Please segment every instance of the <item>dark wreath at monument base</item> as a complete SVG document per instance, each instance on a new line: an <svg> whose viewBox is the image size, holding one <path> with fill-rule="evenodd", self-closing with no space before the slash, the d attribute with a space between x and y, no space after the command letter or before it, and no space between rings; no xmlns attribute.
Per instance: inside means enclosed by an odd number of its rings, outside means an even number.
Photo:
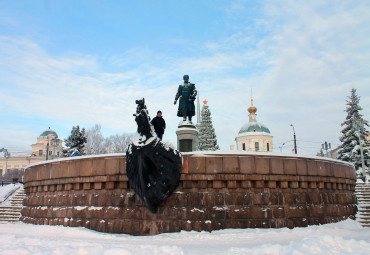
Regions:
<svg viewBox="0 0 370 255"><path fill-rule="evenodd" d="M138 137L130 144L126 153L127 158L126 163L127 174L130 184L134 190L145 203L148 209L154 214L158 206L171 195L178 185L181 174L182 163L180 153L176 150L165 146L156 135L150 122L150 118L147 111L144 98L136 101L137 105L138 103L136 114L134 114L138 127L137 131Z"/></svg>

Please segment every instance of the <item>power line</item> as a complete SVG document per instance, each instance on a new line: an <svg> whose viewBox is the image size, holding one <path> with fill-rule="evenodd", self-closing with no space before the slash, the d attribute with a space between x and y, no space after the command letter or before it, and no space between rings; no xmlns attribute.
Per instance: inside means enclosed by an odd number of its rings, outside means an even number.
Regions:
<svg viewBox="0 0 370 255"><path fill-rule="evenodd" d="M296 140L302 142L313 143L322 144L322 142L310 141L300 140ZM334 143L330 143L333 145L338 145L338 146L341 144Z"/></svg>
<svg viewBox="0 0 370 255"><path fill-rule="evenodd" d="M311 143L317 143L321 144L321 142L312 141L298 140L297 141Z"/></svg>
<svg viewBox="0 0 370 255"><path fill-rule="evenodd" d="M293 142L293 140L289 140L289 141L277 143L274 143L274 145L284 144L284 145L290 142Z"/></svg>
<svg viewBox="0 0 370 255"><path fill-rule="evenodd" d="M317 149L318 147L302 146L297 146L300 148L306 148Z"/></svg>

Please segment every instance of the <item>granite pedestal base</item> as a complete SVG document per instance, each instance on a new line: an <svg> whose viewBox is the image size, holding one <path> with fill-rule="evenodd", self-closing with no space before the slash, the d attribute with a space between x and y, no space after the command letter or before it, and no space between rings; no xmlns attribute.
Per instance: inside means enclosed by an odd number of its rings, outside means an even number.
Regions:
<svg viewBox="0 0 370 255"><path fill-rule="evenodd" d="M194 124L192 122L188 121L181 121L179 124L177 131L176 129L177 139L177 147L180 152L187 152L196 151L198 148L198 130Z"/></svg>
<svg viewBox="0 0 370 255"><path fill-rule="evenodd" d="M23 204L21 222L48 225L62 225L72 227L80 226L103 232L137 235L152 235L169 232L188 231L210 231L228 228L292 228L336 222L355 217L357 211L355 194L356 174L353 166L344 162L323 158L298 157L289 155L285 156L270 154L253 154L243 153L225 154L206 152L198 153L183 153L183 167L179 185L171 196L159 206L156 213L150 212L142 201L130 186L126 172L126 156L122 154L79 157L41 162L27 167L24 176L24 184L26 195Z"/></svg>

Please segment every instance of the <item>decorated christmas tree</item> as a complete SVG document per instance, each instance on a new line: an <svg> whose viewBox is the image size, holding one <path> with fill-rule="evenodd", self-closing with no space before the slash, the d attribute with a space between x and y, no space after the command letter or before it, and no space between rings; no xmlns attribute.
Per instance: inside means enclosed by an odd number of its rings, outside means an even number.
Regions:
<svg viewBox="0 0 370 255"><path fill-rule="evenodd" d="M207 104L207 101L203 101L204 104L202 108L201 115L201 122L198 126L199 132L199 150L204 151L214 151L219 149L216 136L215 131L212 124L211 113Z"/></svg>
<svg viewBox="0 0 370 255"><path fill-rule="evenodd" d="M370 143L365 137L369 134L366 130L366 126L369 126L367 121L363 119L363 116L360 112L362 109L359 104L360 97L356 93L356 89L352 89L351 94L348 98L347 102L347 106L346 110L347 114L346 120L341 124L343 126L342 133L340 140L342 143L341 147L339 151L338 159L345 161L354 163L356 171L358 177L363 177L362 163L363 164L366 172L367 179L369 179L369 173L368 169L370 164ZM361 149L362 151L362 157L361 154Z"/></svg>

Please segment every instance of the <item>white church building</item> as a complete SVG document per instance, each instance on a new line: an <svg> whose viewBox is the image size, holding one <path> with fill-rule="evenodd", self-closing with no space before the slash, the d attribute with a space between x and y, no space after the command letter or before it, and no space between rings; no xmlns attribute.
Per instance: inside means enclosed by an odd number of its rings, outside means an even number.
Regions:
<svg viewBox="0 0 370 255"><path fill-rule="evenodd" d="M251 151L272 152L273 150L273 137L269 129L263 124L257 121L256 117L257 107L253 106L253 99L251 99L251 105L248 109L249 115L249 121L244 124L241 128L236 138L235 137L236 142L237 150Z"/></svg>

